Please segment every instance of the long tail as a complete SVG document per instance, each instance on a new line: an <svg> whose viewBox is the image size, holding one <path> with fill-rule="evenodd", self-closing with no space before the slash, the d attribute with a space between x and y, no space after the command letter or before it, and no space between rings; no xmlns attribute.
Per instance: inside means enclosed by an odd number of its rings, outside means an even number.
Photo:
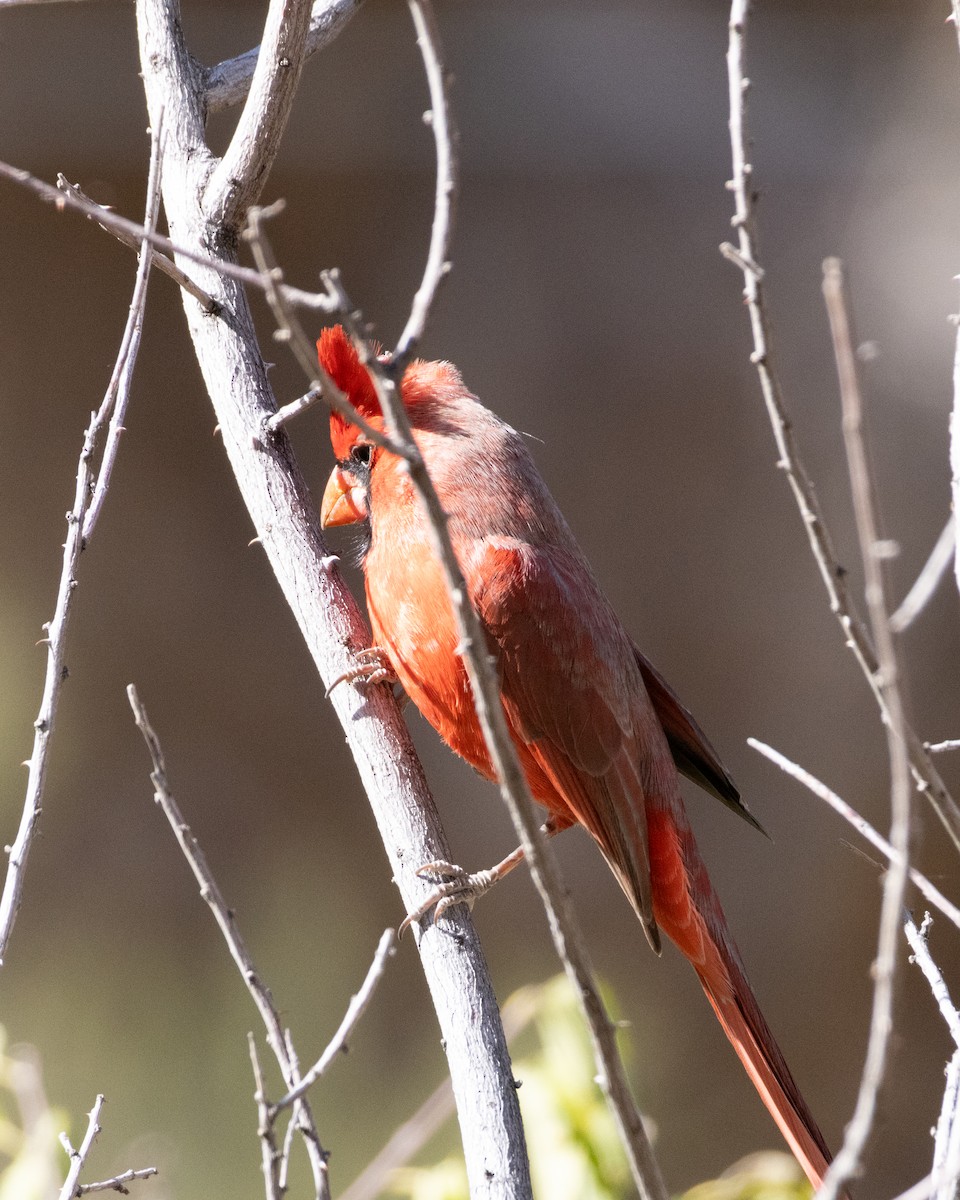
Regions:
<svg viewBox="0 0 960 1200"><path fill-rule="evenodd" d="M756 1001L685 815L672 806L648 808L648 821L654 909L657 922L694 966L705 992L725 1032L765 1104L815 1189L819 1187L832 1158L822 1135L797 1086Z"/></svg>

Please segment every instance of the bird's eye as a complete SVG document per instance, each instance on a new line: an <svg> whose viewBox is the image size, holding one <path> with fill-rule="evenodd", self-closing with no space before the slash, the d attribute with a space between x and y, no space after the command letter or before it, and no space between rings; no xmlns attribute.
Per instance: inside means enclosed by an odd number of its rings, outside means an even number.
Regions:
<svg viewBox="0 0 960 1200"><path fill-rule="evenodd" d="M368 465L370 461L372 446L367 443L359 443L353 447L350 454L350 458L353 463L364 465Z"/></svg>

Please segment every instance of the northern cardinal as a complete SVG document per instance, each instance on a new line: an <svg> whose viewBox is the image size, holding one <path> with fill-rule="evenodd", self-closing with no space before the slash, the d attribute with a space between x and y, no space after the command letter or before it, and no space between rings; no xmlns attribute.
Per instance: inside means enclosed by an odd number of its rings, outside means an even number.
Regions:
<svg viewBox="0 0 960 1200"><path fill-rule="evenodd" d="M416 438L449 521L452 543L496 661L504 711L533 797L548 809L550 833L579 823L591 834L635 911L654 950L659 953L661 928L691 963L728 1038L812 1184L819 1187L831 1156L762 1014L697 847L681 798L678 770L755 824L730 777L693 717L634 644L605 597L519 434L474 398L450 363L415 361L404 373L400 392ZM321 503L323 526L365 523L367 534L363 562L373 640L406 692L448 745L489 779L493 774L458 647L459 635L423 511L400 460L332 412L331 437L336 462ZM317 343L321 366L372 426L384 428L372 379L341 326L324 329ZM504 872L520 860L516 853L500 865Z"/></svg>

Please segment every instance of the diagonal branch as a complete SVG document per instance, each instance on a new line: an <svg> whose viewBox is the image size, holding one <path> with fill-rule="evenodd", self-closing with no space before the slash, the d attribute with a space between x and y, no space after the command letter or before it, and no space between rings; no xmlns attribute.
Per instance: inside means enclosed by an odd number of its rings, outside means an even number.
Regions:
<svg viewBox="0 0 960 1200"><path fill-rule="evenodd" d="M280 1067L286 1086L292 1090L301 1083L300 1076L291 1056L282 1022L271 993L257 969L237 925L233 910L226 904L198 841L185 821L169 787L162 748L134 686L129 684L127 692L136 723L143 736L150 755L153 769L150 777L155 789L155 800L165 815L200 888L201 895L210 908L230 953L256 1006L267 1032L267 1040ZM322 1147L309 1103L300 1092L295 1119L303 1136L313 1171L318 1196L328 1200L329 1190L325 1152ZM257 1082L260 1104L267 1105L262 1093L262 1081Z"/></svg>
<svg viewBox="0 0 960 1200"><path fill-rule="evenodd" d="M220 303L225 319L209 320L192 300L184 304L190 335L223 438L223 444L259 540L323 680L328 684L350 668L355 650L369 643L369 631L323 540L316 511L283 430L265 439L262 424L276 409L245 295L232 276L202 265L197 272L199 282ZM418 946L450 1067L473 1197L525 1200L530 1196L529 1168L508 1054L489 973L469 915L459 911L452 922L455 935L431 930ZM410 736L391 692L377 687L362 695L353 687L334 690L331 701L348 739L405 907L413 908L424 887L415 870L421 864L450 854ZM165 152L164 205L179 242L197 252L218 237L199 201L211 166L203 126L203 97L185 45L176 0L137 0L140 61L150 114L165 106L170 117ZM235 245L225 238L223 252L232 260Z"/></svg>
<svg viewBox="0 0 960 1200"><path fill-rule="evenodd" d="M545 909L554 945L582 1006L597 1063L599 1083L610 1105L637 1187L643 1200L666 1200L666 1187L634 1100L616 1043L616 1031L599 995L585 943L567 893L561 881L556 857L545 836L505 718L495 665L489 653L485 633L471 601L465 580L451 543L446 516L413 437L409 419L400 398L398 360L383 362L369 351L357 313L339 282L327 273L327 283L337 295L344 322L370 372L390 437L409 446L406 462L415 491L428 519L434 550L441 565L459 633L461 654L471 686L473 701L498 783Z"/></svg>
<svg viewBox="0 0 960 1200"><path fill-rule="evenodd" d="M242 102L248 94L261 49L259 45L244 53L209 68L204 78L206 107L207 114L217 113ZM309 27L304 46L304 59L308 58L334 40L357 12L363 0L315 0L310 16Z"/></svg>
<svg viewBox="0 0 960 1200"><path fill-rule="evenodd" d="M145 240L151 246L261 291L266 289L265 281L258 271L240 265L234 260L213 255L198 246L190 246L159 233L146 230L143 226L88 199L79 190L71 186L69 191L62 191L22 169L0 161L0 177L26 188L59 209L68 208L93 218L97 224L126 244L133 245ZM282 291L287 304L325 313L333 312L327 294L310 292L283 284ZM198 302L205 315L219 315L218 302L206 291L194 282L191 288L173 272L167 272Z"/></svg>
<svg viewBox="0 0 960 1200"><path fill-rule="evenodd" d="M956 530L954 517L951 515L940 534L925 564L910 590L890 619L891 630L895 633L900 633L910 626L926 607L955 558L956 546Z"/></svg>
<svg viewBox="0 0 960 1200"><path fill-rule="evenodd" d="M57 177L57 187L61 192L71 195L80 200L90 219L96 222L104 231L109 232L123 244L139 252L142 238L116 225L111 226L103 221L98 220L94 213L97 208L109 215L112 211L104 206L98 205L75 184L69 182L61 172ZM192 279L175 264L173 260L152 247L153 265L199 301L206 311L215 313L215 305L211 297L196 285Z"/></svg>
<svg viewBox="0 0 960 1200"><path fill-rule="evenodd" d="M762 741L752 737L747 739L747 744L760 753L830 806L892 863L898 858L898 852L868 823L864 817L825 784L796 763ZM929 903L933 905L960 930L960 909L938 890L928 878L910 865L909 874L911 880Z"/></svg>
<svg viewBox="0 0 960 1200"><path fill-rule="evenodd" d="M305 60L305 44L311 16L311 0L271 0L264 28L263 38L244 107L227 150L215 167L204 190L203 206L209 219L227 232L242 223L249 206L256 201L278 151Z"/></svg>

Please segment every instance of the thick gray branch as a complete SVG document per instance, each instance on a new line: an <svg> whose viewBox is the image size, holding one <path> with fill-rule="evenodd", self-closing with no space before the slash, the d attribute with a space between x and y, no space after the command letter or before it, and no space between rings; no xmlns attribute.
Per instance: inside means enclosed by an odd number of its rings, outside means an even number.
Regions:
<svg viewBox="0 0 960 1200"><path fill-rule="evenodd" d="M219 112L242 102L247 96L261 49L259 45L241 55L224 61L209 69L205 77L206 91L206 108L208 114ZM363 0L315 0L310 16L309 28L304 46L304 58L308 58L334 40L359 9Z"/></svg>
<svg viewBox="0 0 960 1200"><path fill-rule="evenodd" d="M224 445L259 539L324 681L330 683L352 665L354 651L369 643L364 621L322 541L317 515L283 432L272 438L262 434L263 422L276 408L256 342L245 297L238 284L207 268L194 268L198 282L220 302L222 317L208 317L189 296L184 302L194 349L222 431ZM529 1197L530 1187L522 1129L499 1013L481 950L468 915L461 912L444 927L429 929L418 945L445 1043L457 1103L472 1196L488 1198ZM410 910L424 898L429 887L415 875L421 863L450 856L420 766L391 692L375 686L364 695L345 685L331 695L372 805L403 901ZM213 162L203 140L203 92L182 42L174 0L139 0L137 8L142 68L151 118L164 105L167 131L164 200L170 226L178 242L232 255L232 238L213 235L200 201Z"/></svg>
<svg viewBox="0 0 960 1200"><path fill-rule="evenodd" d="M261 45L245 105L227 150L216 166L206 186L203 202L209 219L216 226L234 227L242 221L248 208L258 197L279 147L305 60L305 45L311 12L311 0L271 0Z"/></svg>

